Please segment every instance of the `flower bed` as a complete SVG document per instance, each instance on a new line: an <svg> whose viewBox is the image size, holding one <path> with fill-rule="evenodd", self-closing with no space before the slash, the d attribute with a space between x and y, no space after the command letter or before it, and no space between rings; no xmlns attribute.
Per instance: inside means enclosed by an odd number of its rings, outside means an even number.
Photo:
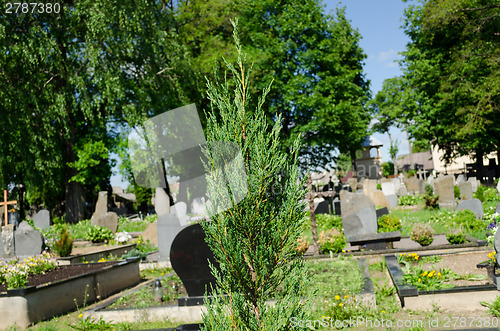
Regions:
<svg viewBox="0 0 500 331"><path fill-rule="evenodd" d="M402 306L409 308L424 307L432 309L432 305L442 301L448 302L447 296L454 296L456 302L472 300L471 302L479 306L479 301L475 303L474 292L479 292L483 295L496 295L496 286L488 279L487 270L475 268L477 264L482 261L488 259L488 250L478 252L422 256L415 254L402 254L386 255L385 260L393 282L397 290ZM450 309L455 308L451 305Z"/></svg>
<svg viewBox="0 0 500 331"><path fill-rule="evenodd" d="M130 259L126 261L118 261L102 263L94 263L60 266L51 271L28 277L27 287L6 290L0 294L0 329L6 328L14 324L24 329L30 324L62 314L80 307L85 303L91 303L99 299L104 298L123 289L139 283L139 259Z"/></svg>

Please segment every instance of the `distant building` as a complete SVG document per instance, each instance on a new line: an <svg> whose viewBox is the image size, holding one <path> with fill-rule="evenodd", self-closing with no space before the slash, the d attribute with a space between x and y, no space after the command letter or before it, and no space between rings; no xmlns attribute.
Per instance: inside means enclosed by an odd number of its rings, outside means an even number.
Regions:
<svg viewBox="0 0 500 331"><path fill-rule="evenodd" d="M382 160L380 152L380 148L384 145L379 141L372 137L367 137L364 141L362 150L356 152L356 161L355 159L357 173L357 177L360 178L378 179L381 178L383 173L382 169Z"/></svg>
<svg viewBox="0 0 500 331"><path fill-rule="evenodd" d="M431 148L431 151L429 151L418 153L413 153L412 157L416 169L420 169L428 171L434 171L439 174L457 174L461 173L465 174L469 177L477 177L474 166L475 166L475 161L472 155L461 156L453 159L451 163L447 164L443 161L444 152L437 148ZM490 179L498 177L498 160L497 153L492 153L483 157L483 162L485 170L484 176ZM411 168L410 156L408 154L398 156L397 166L400 171L407 171Z"/></svg>

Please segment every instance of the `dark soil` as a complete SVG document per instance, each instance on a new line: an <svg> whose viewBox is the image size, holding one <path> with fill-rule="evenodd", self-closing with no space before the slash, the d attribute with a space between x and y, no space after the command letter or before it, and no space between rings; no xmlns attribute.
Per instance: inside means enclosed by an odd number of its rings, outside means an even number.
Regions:
<svg viewBox="0 0 500 331"><path fill-rule="evenodd" d="M72 265L59 266L55 269L44 274L34 275L30 275L28 279L28 286L35 286L50 283L68 278L74 276L83 274L91 271L100 269L107 266L117 263L118 262L105 262L101 263L76 264ZM0 284L0 292L6 292L7 284Z"/></svg>

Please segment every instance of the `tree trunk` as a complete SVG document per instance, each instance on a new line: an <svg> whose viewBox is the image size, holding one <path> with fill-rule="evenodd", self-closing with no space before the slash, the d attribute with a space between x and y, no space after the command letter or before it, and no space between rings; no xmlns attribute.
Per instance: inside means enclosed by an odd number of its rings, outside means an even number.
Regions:
<svg viewBox="0 0 500 331"><path fill-rule="evenodd" d="M353 178L357 178L357 174L356 159L356 151L353 149L351 149L350 152L351 161L352 169Z"/></svg>
<svg viewBox="0 0 500 331"><path fill-rule="evenodd" d="M391 153L391 156L393 163L394 176L397 177L398 175L397 157L397 155L392 155ZM393 144L392 137L388 130L387 133L389 138L390 144L390 149L392 148Z"/></svg>
<svg viewBox="0 0 500 331"><path fill-rule="evenodd" d="M410 166L410 170L414 170L415 168L415 164L413 158L412 146L408 130L407 126L406 129L406 133L409 146L409 150Z"/></svg>
<svg viewBox="0 0 500 331"><path fill-rule="evenodd" d="M476 154L476 165L477 177L481 182L485 182L483 181L484 167L483 159L484 155L484 152L480 151L477 151Z"/></svg>
<svg viewBox="0 0 500 331"><path fill-rule="evenodd" d="M65 204L66 222L74 224L84 219L84 205L83 188L80 182L71 181L71 178L77 174L77 169L67 166L65 173L65 181L66 185L65 192ZM64 156L65 164L71 163L76 161L76 157L75 153L73 149L73 141L66 141L65 146L65 154Z"/></svg>
<svg viewBox="0 0 500 331"><path fill-rule="evenodd" d="M315 215L314 206L312 187L312 183L311 174L309 173L307 181L308 191L308 197L310 213L311 225L311 227L313 238L314 255L319 257L319 247L318 242L317 227Z"/></svg>

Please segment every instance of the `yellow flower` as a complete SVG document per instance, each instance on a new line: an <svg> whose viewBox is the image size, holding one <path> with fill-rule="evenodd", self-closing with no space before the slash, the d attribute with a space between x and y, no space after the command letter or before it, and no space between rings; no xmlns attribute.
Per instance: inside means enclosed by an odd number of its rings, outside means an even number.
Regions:
<svg viewBox="0 0 500 331"><path fill-rule="evenodd" d="M138 244L142 242L140 241L139 239L137 242Z"/></svg>
<svg viewBox="0 0 500 331"><path fill-rule="evenodd" d="M441 273L439 271L438 273L438 277L442 277Z"/></svg>
<svg viewBox="0 0 500 331"><path fill-rule="evenodd" d="M339 307L340 305L342 308L343 304L344 303L339 303Z"/></svg>
<svg viewBox="0 0 500 331"><path fill-rule="evenodd" d="M83 314L79 314L78 317L81 318L83 317Z"/></svg>
<svg viewBox="0 0 500 331"><path fill-rule="evenodd" d="M424 277L429 273L427 271L424 271L423 275Z"/></svg>
<svg viewBox="0 0 500 331"><path fill-rule="evenodd" d="M418 280L419 284L421 281L420 277Z"/></svg>
<svg viewBox="0 0 500 331"><path fill-rule="evenodd" d="M336 295L335 298L335 300L340 300L340 296L338 295Z"/></svg>
<svg viewBox="0 0 500 331"><path fill-rule="evenodd" d="M381 311L381 313L385 314L385 311Z"/></svg>
<svg viewBox="0 0 500 331"><path fill-rule="evenodd" d="M345 253L345 250L342 250L343 253Z"/></svg>
<svg viewBox="0 0 500 331"><path fill-rule="evenodd" d="M350 296L348 295L346 295L345 294L344 299L346 299Z"/></svg>

